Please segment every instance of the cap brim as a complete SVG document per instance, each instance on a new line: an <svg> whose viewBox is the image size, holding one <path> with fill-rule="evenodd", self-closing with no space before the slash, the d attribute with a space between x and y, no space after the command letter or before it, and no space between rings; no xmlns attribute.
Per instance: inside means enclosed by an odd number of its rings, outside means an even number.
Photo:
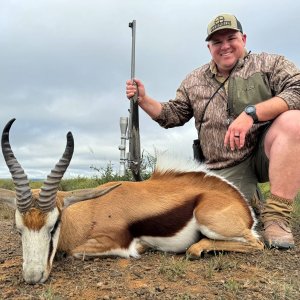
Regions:
<svg viewBox="0 0 300 300"><path fill-rule="evenodd" d="M229 27L227 28L222 27L224 28L220 28L220 29L214 31L213 33L209 34L205 40L206 42L210 41L212 36L216 33L222 30L230 29L231 30L241 32L240 30Z"/></svg>

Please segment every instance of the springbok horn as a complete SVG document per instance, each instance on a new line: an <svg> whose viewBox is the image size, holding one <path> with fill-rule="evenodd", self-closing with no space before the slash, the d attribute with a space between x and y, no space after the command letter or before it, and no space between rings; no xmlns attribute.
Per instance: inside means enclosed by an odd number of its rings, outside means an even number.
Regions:
<svg viewBox="0 0 300 300"><path fill-rule="evenodd" d="M68 131L67 138L67 144L64 153L62 157L51 172L47 177L47 180L45 180L40 192L38 201L37 205L43 212L47 212L54 208L56 204L56 196L60 181L69 165L73 154L74 148L74 141L72 133Z"/></svg>
<svg viewBox="0 0 300 300"><path fill-rule="evenodd" d="M32 201L32 195L31 190L29 185L29 181L23 169L15 157L10 145L9 138L9 132L12 125L16 118L10 120L4 128L2 135L1 143L2 151L3 155L14 182L16 190L16 202L18 210L22 213L24 213L31 207Z"/></svg>

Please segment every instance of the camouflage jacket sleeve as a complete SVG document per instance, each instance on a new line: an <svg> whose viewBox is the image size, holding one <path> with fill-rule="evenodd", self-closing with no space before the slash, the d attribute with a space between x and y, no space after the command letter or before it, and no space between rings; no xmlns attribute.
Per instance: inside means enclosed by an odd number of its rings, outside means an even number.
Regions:
<svg viewBox="0 0 300 300"><path fill-rule="evenodd" d="M282 56L273 55L269 55L269 59L275 58L270 75L270 83L271 89L275 91L275 95L283 99L287 104L290 110L300 110L300 70L291 62Z"/></svg>
<svg viewBox="0 0 300 300"><path fill-rule="evenodd" d="M177 126L181 126L190 120L193 116L193 110L188 96L186 91L184 87L184 83L183 82L177 90L175 99L168 102L162 102L162 110L159 116L153 119L157 122L163 127L166 128L171 128Z"/></svg>

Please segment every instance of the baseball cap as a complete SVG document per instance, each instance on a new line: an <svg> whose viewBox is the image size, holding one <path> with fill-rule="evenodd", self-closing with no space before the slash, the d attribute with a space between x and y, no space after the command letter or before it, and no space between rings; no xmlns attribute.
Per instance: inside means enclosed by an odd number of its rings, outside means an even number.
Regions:
<svg viewBox="0 0 300 300"><path fill-rule="evenodd" d="M208 25L207 30L207 37L205 41L209 41L210 40L212 35L216 32L223 29L230 29L238 31L243 32L241 24L235 16L231 14L227 14L223 13L213 18Z"/></svg>

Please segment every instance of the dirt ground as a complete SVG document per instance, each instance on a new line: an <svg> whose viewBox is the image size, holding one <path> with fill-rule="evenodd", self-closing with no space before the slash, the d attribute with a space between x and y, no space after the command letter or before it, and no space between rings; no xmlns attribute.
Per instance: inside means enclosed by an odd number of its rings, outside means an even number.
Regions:
<svg viewBox="0 0 300 300"><path fill-rule="evenodd" d="M229 253L207 254L199 260L190 261L186 260L184 255L175 255L156 252L148 252L139 259L105 258L83 261L60 256L56 257L50 277L45 284L29 285L24 282L22 276L22 263L20 238L13 227L13 220L12 213L0 205L0 299L110 299L205 299L300 299L300 222L294 222L294 230L296 242L295 250L281 251L274 249L251 254Z"/></svg>

